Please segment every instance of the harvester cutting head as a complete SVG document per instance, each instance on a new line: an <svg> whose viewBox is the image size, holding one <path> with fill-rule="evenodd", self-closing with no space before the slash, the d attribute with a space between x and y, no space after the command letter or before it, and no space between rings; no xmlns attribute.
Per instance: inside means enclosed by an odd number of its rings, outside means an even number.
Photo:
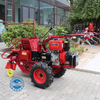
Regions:
<svg viewBox="0 0 100 100"><path fill-rule="evenodd" d="M48 38L41 42L40 42L52 28L41 38L39 37L35 37L34 32L34 26L35 22L33 20L33 23L16 23L10 24L8 25L22 24L26 25L29 24L33 24L33 38L27 38L17 39L13 39L10 41L14 44L12 46L1 55L3 59L10 59L6 66L6 69L15 70L16 68L16 66L17 64L22 71L22 72L30 74L32 82L37 86L43 88L47 87L51 84L53 80L53 76L56 77L60 77L65 74L66 68L75 68L78 64L78 56L77 54L73 54L69 52L70 46L70 42L68 38L68 37L72 38L70 37L78 36L82 36L86 38L85 36L84 34L78 34L64 35L52 36L48 36ZM19 46L20 47L16 49L12 49L12 53L6 57L4 58L3 55L16 44L18 44ZM45 45L45 44L48 40L49 42L49 46L48 49ZM17 40L17 42L15 44L13 41L13 40ZM8 70L8 75L11 76L13 75L9 75L9 71ZM89 37L86 39L90 39L90 37ZM64 39L61 39L62 38Z"/></svg>

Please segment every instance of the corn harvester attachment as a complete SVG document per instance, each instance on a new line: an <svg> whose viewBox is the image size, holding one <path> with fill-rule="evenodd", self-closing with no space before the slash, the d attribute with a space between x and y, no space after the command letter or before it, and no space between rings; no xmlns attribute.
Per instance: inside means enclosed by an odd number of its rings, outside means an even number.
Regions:
<svg viewBox="0 0 100 100"><path fill-rule="evenodd" d="M9 49L4 52L1 56L3 59L9 59L9 61L7 63L5 68L8 69L7 73L11 78L13 75L13 70L17 69L16 68L16 64L20 68L23 73L31 74L30 75L31 79L34 84L38 87L41 88L45 88L50 86L53 81L53 78L56 77L60 78L59 77L63 76L66 71L67 68L75 68L78 64L78 56L77 54L73 54L69 52L70 47L70 43L69 38L76 36L82 36L87 40L91 38L86 36L88 35L82 34L78 34L64 35L52 36L48 36L44 41L43 39L52 28L42 37L35 37L34 28L35 23L34 21L31 23L12 23L7 25L12 25L21 24L26 25L33 24L33 37L31 38L27 38L17 39L13 38L11 41L13 44ZM12 52L6 57L2 56L10 49L12 48ZM14 49L13 48L16 44L20 46L18 47L20 48ZM47 41L49 44L49 48L46 47L45 44ZM13 42L13 40L15 40L18 42Z"/></svg>

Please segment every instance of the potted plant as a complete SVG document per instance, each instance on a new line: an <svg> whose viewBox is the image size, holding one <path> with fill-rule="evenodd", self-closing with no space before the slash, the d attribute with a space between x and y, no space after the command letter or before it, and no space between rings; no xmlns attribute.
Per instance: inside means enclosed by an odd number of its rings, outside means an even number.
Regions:
<svg viewBox="0 0 100 100"><path fill-rule="evenodd" d="M78 52L77 48L70 48L70 52L76 54L78 54Z"/></svg>

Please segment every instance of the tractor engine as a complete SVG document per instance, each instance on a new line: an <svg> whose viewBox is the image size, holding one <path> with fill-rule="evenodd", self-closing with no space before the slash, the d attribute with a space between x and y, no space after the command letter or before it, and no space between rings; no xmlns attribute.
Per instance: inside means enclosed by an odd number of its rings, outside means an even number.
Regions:
<svg viewBox="0 0 100 100"><path fill-rule="evenodd" d="M78 55L70 53L69 51L70 47L70 43L69 39L61 40L63 39L52 39L54 40L50 40L49 43L49 48L51 51L51 57L52 65L55 65L56 66L69 64L69 66L74 66L78 65Z"/></svg>

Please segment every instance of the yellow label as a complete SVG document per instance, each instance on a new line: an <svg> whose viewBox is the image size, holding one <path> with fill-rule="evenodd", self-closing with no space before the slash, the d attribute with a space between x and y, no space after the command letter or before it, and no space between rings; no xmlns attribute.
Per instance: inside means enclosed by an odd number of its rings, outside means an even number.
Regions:
<svg viewBox="0 0 100 100"><path fill-rule="evenodd" d="M68 43L68 41L64 41L64 43Z"/></svg>
<svg viewBox="0 0 100 100"><path fill-rule="evenodd" d="M27 53L23 52L22 51L22 55L27 55Z"/></svg>
<svg viewBox="0 0 100 100"><path fill-rule="evenodd" d="M42 58L46 58L46 56L42 56Z"/></svg>

